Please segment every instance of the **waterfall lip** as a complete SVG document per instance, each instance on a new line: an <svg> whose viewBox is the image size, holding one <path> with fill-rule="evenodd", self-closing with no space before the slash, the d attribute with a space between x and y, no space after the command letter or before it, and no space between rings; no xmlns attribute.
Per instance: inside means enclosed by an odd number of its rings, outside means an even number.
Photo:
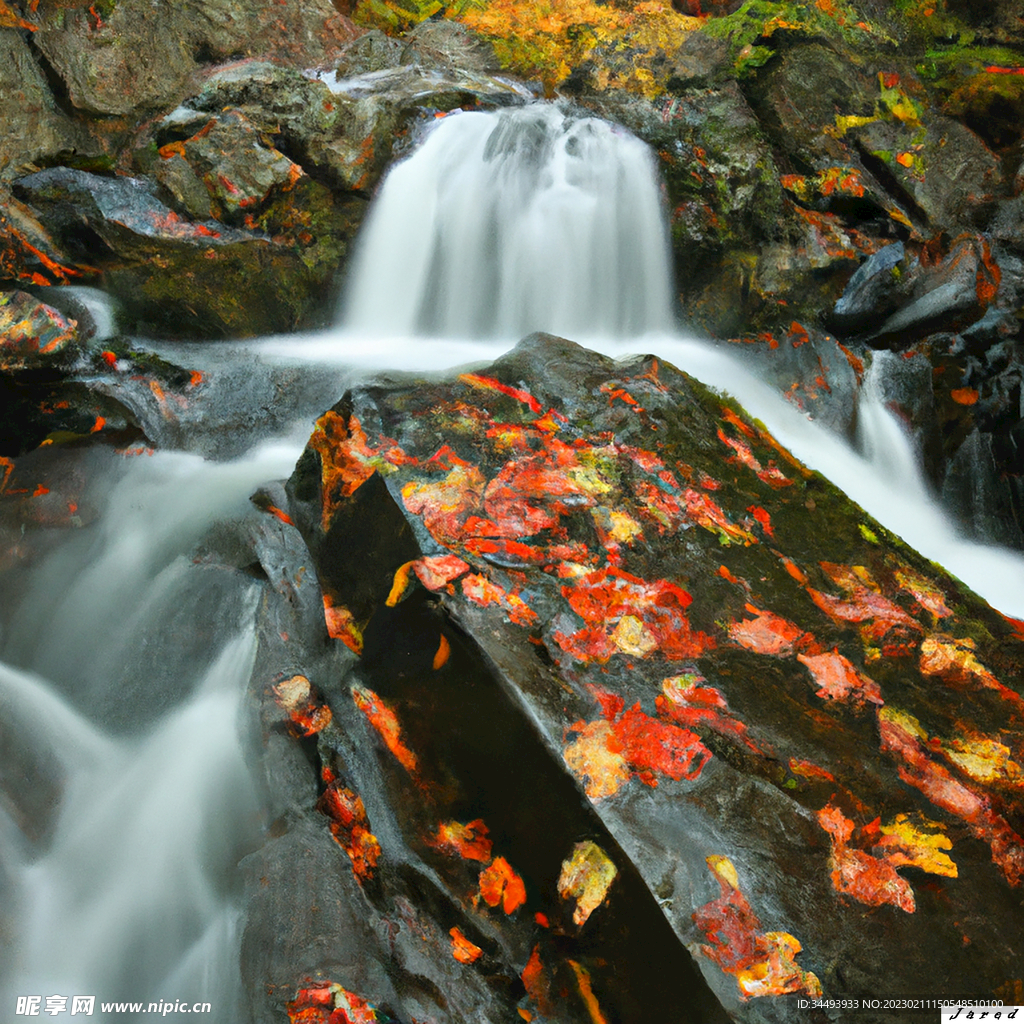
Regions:
<svg viewBox="0 0 1024 1024"><path fill-rule="evenodd" d="M524 102L530 102L536 99L536 94L525 85L512 78L461 70L454 76L441 70L410 64L339 78L336 71L307 71L307 76L323 83L334 94L360 99L418 80L422 85L417 98L427 97L440 86L457 81L463 87L473 87L491 92L508 93L510 102L517 98Z"/></svg>
<svg viewBox="0 0 1024 1024"><path fill-rule="evenodd" d="M350 331L381 336L410 334L468 339L486 337L511 341L535 330L585 340L633 335L672 326L671 256L655 160L649 146L626 129L562 102L537 101L486 112L467 111L431 124L417 150L391 168L374 200L358 240L340 317Z"/></svg>

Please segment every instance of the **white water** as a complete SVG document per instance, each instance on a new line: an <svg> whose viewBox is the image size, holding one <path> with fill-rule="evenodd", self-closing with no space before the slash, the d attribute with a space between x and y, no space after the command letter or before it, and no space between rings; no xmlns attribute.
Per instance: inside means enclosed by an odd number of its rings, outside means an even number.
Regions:
<svg viewBox="0 0 1024 1024"><path fill-rule="evenodd" d="M259 349L271 358L319 361L356 368L441 370L454 364L490 361L532 329L558 334L613 356L651 351L739 401L806 464L822 472L885 526L952 573L1004 613L1024 617L1024 554L966 539L934 500L921 474L919 456L898 420L886 409L870 369L859 399L860 453L808 421L734 359L708 344L670 332L667 240L649 150L630 134L589 117L573 121L556 107L540 104L496 114L462 114L444 119L412 157L390 171L366 222L339 329L324 335L268 340ZM636 296L643 296L644 315L637 315Z"/></svg>
<svg viewBox="0 0 1024 1024"><path fill-rule="evenodd" d="M10 623L2 655L22 668L0 663L0 709L7 742L23 736L23 751L5 749L8 792L0 786L0 860L7 868L7 890L0 916L9 915L0 997L4 1020L12 1019L18 996L96 996L93 1021L136 1021L135 1013L102 1013L101 1002L212 1002L216 1021L239 1020L240 983L237 960L238 860L258 843L258 808L238 735L239 708L253 664L256 587L246 578L217 566L193 563L193 547L214 524L248 510L248 497L262 481L289 473L300 451L297 447L266 446L233 463L216 465L179 452L125 460L111 454L87 500L102 500L101 519L90 528L70 532L34 566ZM33 797L33 789L45 783L55 794L52 807ZM28 814L38 835L16 827ZM55 1018L72 1020L70 1002Z"/></svg>
<svg viewBox="0 0 1024 1024"><path fill-rule="evenodd" d="M262 447L233 462L213 463L179 452L121 462L112 456L94 483L101 518L40 555L27 580L18 577L20 602L2 621L0 664L0 718L32 743L30 764L51 766L54 806L40 811L19 787L17 753L0 749L0 889L1 1005L8 1020L17 995L95 995L98 1000L211 1000L219 1024L245 1019L238 1009L237 882L232 866L255 839L256 803L242 760L235 719L253 656L253 589L219 566L193 565L194 546L211 526L242 511L257 485L289 474L302 445L292 440ZM345 329L269 340L230 350L256 373L286 373L289 388L325 373L350 377L378 369L431 370L492 360L530 329L558 332L614 356L650 351L736 398L806 463L821 470L874 516L1008 613L1024 617L1024 557L963 541L927 495L910 442L867 384L860 407L864 457L819 429L719 349L670 333L668 249L649 154L633 137L592 119L568 120L554 108L541 106L503 115L462 114L445 118L419 151L389 176L368 223L352 285ZM39 836L21 828L27 812L42 813Z"/></svg>
<svg viewBox="0 0 1024 1024"><path fill-rule="evenodd" d="M666 330L671 322L668 241L649 148L624 130L597 119L566 116L557 106L537 104L495 113L459 113L445 117L410 159L391 170L363 231L345 302L345 322L360 332L386 337L423 333L455 338L496 337L515 339L537 329L573 337L633 337L650 330Z"/></svg>

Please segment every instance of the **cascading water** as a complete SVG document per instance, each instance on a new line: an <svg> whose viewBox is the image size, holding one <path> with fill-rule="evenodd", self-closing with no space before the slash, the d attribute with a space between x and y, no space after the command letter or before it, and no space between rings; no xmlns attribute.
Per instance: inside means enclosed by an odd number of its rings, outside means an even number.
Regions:
<svg viewBox="0 0 1024 1024"><path fill-rule="evenodd" d="M238 860L258 842L258 807L238 736L239 705L253 665L256 585L248 578L195 558L196 545L215 524L243 513L257 484L288 472L299 452L282 446L258 449L243 460L217 465L183 453L91 457L92 482L80 501L99 515L89 527L70 531L48 550L35 550L35 565L7 571L0 690L0 861L6 866L0 925L9 940L1 966L0 1006L16 1008L22 998L67 998L57 1019L73 1019L74 997L95 997L92 1020L135 1021L140 1016L123 1008L105 1014L102 1004L159 1002L212 1003L217 1020L239 1020L240 981L237 960Z"/></svg>
<svg viewBox="0 0 1024 1024"><path fill-rule="evenodd" d="M537 104L494 113L461 113L444 118L411 159L393 168L365 227L347 292L344 320L353 330L390 336L497 337L513 340L538 329L574 338L629 337L671 327L668 243L650 150L635 137L603 120L565 115L557 106Z"/></svg>
<svg viewBox="0 0 1024 1024"><path fill-rule="evenodd" d="M11 1008L19 995L95 995L98 1001L204 1000L220 1024L246 1019L238 1006L236 861L257 839L257 802L244 768L237 727L239 701L252 663L255 583L197 555L197 545L212 527L245 512L248 495L266 481L288 475L300 451L294 440L217 463L170 451L128 460L104 453L79 456L90 473L97 520L52 542L41 536L31 565L6 570L0 601L0 785L0 934L0 1005ZM868 387L861 404L866 458L820 430L718 349L671 333L668 249L652 159L640 141L606 123L539 104L496 114L459 114L443 118L412 157L392 170L371 213L350 282L343 328L320 335L277 339L203 352L162 349L209 374L195 431L180 436L196 450L232 455L245 445L224 440L238 421L238 364L255 383L248 394L307 394L289 413L306 422L357 373L375 369L434 370L493 359L528 330L556 332L618 356L643 347L736 397L804 461L822 471L884 523L1010 614L1024 615L1024 559L1010 552L963 543L913 480L910 444ZM132 1021L133 1013L103 1014L98 1006L91 1020ZM278 433L288 426L279 414L264 428Z"/></svg>

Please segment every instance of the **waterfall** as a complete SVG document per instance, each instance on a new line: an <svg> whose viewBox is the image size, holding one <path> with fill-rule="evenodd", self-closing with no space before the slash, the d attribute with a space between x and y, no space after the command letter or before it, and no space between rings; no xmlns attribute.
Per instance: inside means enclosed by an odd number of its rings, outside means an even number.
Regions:
<svg viewBox="0 0 1024 1024"><path fill-rule="evenodd" d="M1008 613L1024 617L1024 556L962 540L919 483L910 442L869 383L861 399L862 455L815 426L720 349L672 332L669 250L652 157L640 141L608 123L537 104L493 114L461 113L441 118L417 151L389 174L370 213L351 274L342 326L323 333L188 350L154 345L163 355L208 374L185 442L224 461L174 451L131 459L94 450L76 455L92 482L81 505L95 505L96 519L77 530L37 532L32 560L5 571L0 606L0 932L0 1005L13 1007L17 995L96 995L95 1021L133 1021L133 1014L101 1014L98 1000L200 999L213 1002L218 1024L238 1022L238 860L258 839L256 798L244 767L236 717L253 660L255 583L198 554L204 536L248 510L248 497L261 483L289 475L301 449L281 418L269 415L237 441L242 395L254 406L280 400L304 427L353 379L373 369L431 371L492 361L522 334L538 329L561 334L617 357L641 350L655 353L738 400L806 463L822 471L880 521Z"/></svg>
<svg viewBox="0 0 1024 1024"><path fill-rule="evenodd" d="M58 1019L73 1019L71 996L95 996L93 1021L142 1021L150 1001L211 1002L219 1021L241 1020L237 952L240 885L235 865L259 841L258 805L239 737L240 706L255 658L255 583L195 554L210 529L249 510L248 496L262 481L288 473L299 451L267 445L234 462L217 464L181 452L124 458L108 452L91 462L92 480L81 506L96 505L99 516L90 526L43 540L34 564L7 570L7 587L19 599L4 617L4 642L0 647L0 851L0 930L11 939L0 962L0 1004L13 1013L19 996L70 997ZM102 1002L142 1002L142 1014L101 1011Z"/></svg>
<svg viewBox="0 0 1024 1024"><path fill-rule="evenodd" d="M497 337L512 340L539 329L576 339L632 336L669 327L672 318L667 233L649 147L621 128L592 117L575 117L552 105L534 104L496 113L458 113L443 117L412 157L392 169L363 230L344 305L344 322L351 330L388 336Z"/></svg>

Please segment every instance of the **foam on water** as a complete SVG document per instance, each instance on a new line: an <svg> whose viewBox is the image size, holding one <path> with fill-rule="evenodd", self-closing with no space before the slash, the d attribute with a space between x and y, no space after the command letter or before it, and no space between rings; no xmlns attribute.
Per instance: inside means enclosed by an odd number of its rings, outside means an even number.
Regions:
<svg viewBox="0 0 1024 1024"><path fill-rule="evenodd" d="M575 337L628 337L671 325L671 297L667 234L650 149L624 130L596 118L570 116L554 105L536 104L495 113L461 113L445 117L411 158L391 169L362 232L344 304L344 323L354 330L379 336L422 334L452 338L497 337L513 340L536 329Z"/></svg>

